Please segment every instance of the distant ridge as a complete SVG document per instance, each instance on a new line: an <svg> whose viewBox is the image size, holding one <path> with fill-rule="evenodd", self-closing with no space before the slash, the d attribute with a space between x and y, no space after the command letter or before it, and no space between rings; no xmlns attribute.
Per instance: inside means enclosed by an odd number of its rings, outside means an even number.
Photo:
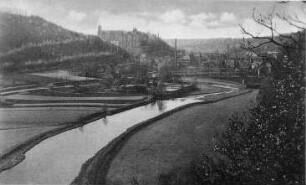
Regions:
<svg viewBox="0 0 306 185"><path fill-rule="evenodd" d="M240 43L244 40L240 39L222 38L218 38L216 39L179 39L177 40L178 46L179 48L187 50L187 51L200 52L208 53L219 52L221 53L227 51L227 46L235 47L239 47ZM165 39L165 40L170 46L174 45L174 39Z"/></svg>
<svg viewBox="0 0 306 185"><path fill-rule="evenodd" d="M232 50L235 49L239 50L244 43L243 39L241 38L215 38L213 39L179 39L177 40L178 44L178 48L186 50L190 52L212 53L218 52L219 53L224 53ZM265 50L273 51L278 50L276 46L272 44L267 44L260 49ZM174 46L174 39L165 39L165 40L170 46ZM257 42L260 40L250 39L246 39L252 42Z"/></svg>

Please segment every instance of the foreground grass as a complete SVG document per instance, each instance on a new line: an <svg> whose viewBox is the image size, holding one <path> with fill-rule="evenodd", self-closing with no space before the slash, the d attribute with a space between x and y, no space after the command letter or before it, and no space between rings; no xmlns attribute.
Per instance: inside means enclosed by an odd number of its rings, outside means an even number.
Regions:
<svg viewBox="0 0 306 185"><path fill-rule="evenodd" d="M157 184L161 183L161 176L167 174L175 169L183 168L189 165L190 161L202 153L211 154L213 150L213 145L215 141L214 135L221 132L225 129L227 120L231 114L243 111L243 107L247 108L250 100L255 100L256 92L252 93L225 100L215 103L196 106L180 111L158 121L132 136L118 153L110 165L106 180L107 184L111 185L116 184L131 184L135 183L144 184Z"/></svg>

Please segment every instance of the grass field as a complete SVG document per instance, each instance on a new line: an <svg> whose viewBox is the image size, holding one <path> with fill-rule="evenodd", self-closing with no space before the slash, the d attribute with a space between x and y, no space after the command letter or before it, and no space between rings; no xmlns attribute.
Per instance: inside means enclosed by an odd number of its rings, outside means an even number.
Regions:
<svg viewBox="0 0 306 185"><path fill-rule="evenodd" d="M108 185L130 184L135 180L140 184L154 185L159 183L159 175L168 173L172 170L178 168L182 168L189 165L190 161L202 153L208 154L212 154L215 134L221 132L226 128L226 124L229 116L235 113L240 112L249 105L249 100L255 100L256 92L251 93L210 104L198 105L178 112L154 123L145 128L131 137L119 152L111 163L106 180Z"/></svg>
<svg viewBox="0 0 306 185"><path fill-rule="evenodd" d="M197 84L197 86L198 89L189 93L188 94L188 95L192 95L205 94L214 93L221 92L227 90L226 88L218 87L205 83L201 83Z"/></svg>
<svg viewBox="0 0 306 185"><path fill-rule="evenodd" d="M97 112L102 111L102 108L98 107L35 107L31 108L0 108L0 129L18 128L23 127L41 126L45 126L58 125L75 121L84 116Z"/></svg>
<svg viewBox="0 0 306 185"><path fill-rule="evenodd" d="M44 132L47 132L57 128L61 127L63 126L47 126L45 127L33 127L18 129L4 130L0 130L0 156L5 153L5 152L31 138L34 136Z"/></svg>

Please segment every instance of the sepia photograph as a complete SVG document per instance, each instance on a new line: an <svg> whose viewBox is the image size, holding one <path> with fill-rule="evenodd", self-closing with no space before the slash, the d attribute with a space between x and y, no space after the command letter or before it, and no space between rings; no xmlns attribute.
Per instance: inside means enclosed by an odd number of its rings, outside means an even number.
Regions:
<svg viewBox="0 0 306 185"><path fill-rule="evenodd" d="M90 0L0 0L0 185L200 185L305 185L305 82L305 56L306 2L286 0Z"/></svg>

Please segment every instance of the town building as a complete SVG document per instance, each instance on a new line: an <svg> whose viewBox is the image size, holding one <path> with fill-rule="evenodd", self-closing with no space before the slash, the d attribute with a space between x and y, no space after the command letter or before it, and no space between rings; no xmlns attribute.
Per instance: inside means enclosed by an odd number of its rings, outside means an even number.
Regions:
<svg viewBox="0 0 306 185"><path fill-rule="evenodd" d="M191 62L190 57L189 55L185 55L179 59L178 64L180 67L180 68L184 68L185 67L190 66Z"/></svg>

